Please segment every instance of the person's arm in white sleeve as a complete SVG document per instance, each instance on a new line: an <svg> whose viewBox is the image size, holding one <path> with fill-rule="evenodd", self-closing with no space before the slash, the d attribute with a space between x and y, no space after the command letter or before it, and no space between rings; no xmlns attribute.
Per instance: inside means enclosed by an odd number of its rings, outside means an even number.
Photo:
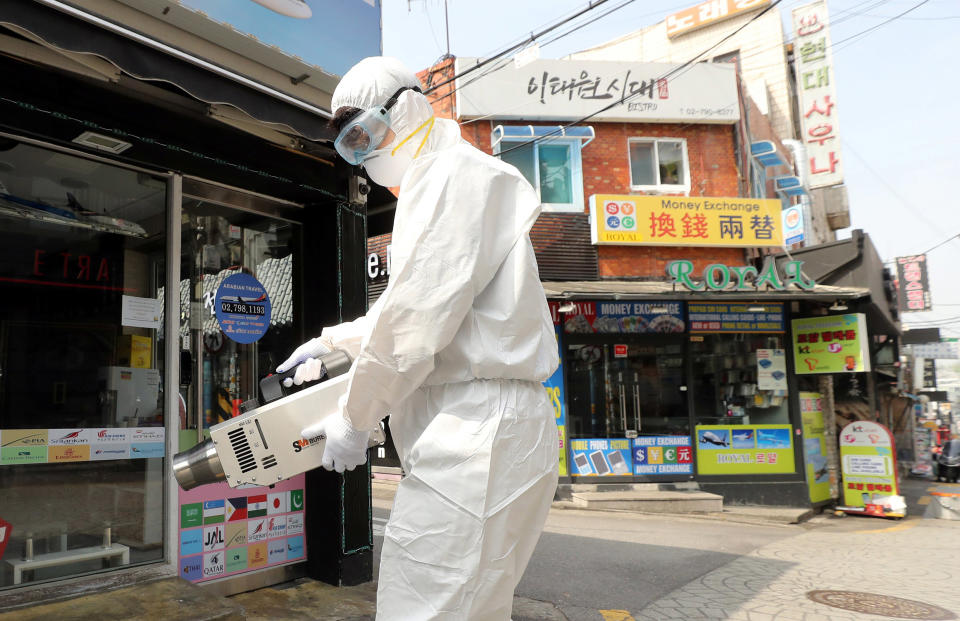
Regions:
<svg viewBox="0 0 960 621"><path fill-rule="evenodd" d="M406 225L415 240L394 240L395 245L402 244L409 254L400 269L391 274L391 282L381 298L382 307L359 351L343 408L343 417L357 430L372 430L395 404L405 399L417 389L434 368L435 355L452 341L475 298L491 280L511 249L528 231L539 212L539 201L533 189L521 177L485 163L471 168L463 165L476 164L461 154L429 166L429 178L417 180L415 195L404 197L411 199L417 222L416 226Z"/></svg>

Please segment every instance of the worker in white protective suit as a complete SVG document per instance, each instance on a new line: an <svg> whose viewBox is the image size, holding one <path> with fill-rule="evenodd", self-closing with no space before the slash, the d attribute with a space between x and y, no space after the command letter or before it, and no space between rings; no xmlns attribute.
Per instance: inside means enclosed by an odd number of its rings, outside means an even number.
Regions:
<svg viewBox="0 0 960 621"><path fill-rule="evenodd" d="M508 620L514 593L541 531L558 483L558 439L554 413L542 384L559 364L554 332L528 233L541 209L536 192L514 167L481 152L462 140L457 122L436 118L414 75L395 59L375 57L362 60L345 75L333 95L334 121L342 128L335 146L350 163L361 163L374 183L399 189L392 243L392 273L386 290L363 318L324 329L321 336L301 346L277 371L282 373L299 363L294 382L317 380L324 372L316 357L335 347L348 351L355 359L341 414L303 431L306 437L327 434L323 466L341 471L365 463L368 433L389 413L391 433L405 471L385 533L378 587L378 620Z"/></svg>

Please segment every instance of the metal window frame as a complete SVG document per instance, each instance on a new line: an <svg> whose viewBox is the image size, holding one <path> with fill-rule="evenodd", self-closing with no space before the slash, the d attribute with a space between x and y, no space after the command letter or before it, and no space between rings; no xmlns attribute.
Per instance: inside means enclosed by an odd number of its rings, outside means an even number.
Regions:
<svg viewBox="0 0 960 621"><path fill-rule="evenodd" d="M571 149L569 158L571 165L572 203L541 203L543 212L566 213L582 213L584 209L582 157L581 155L582 139L578 137L567 137L555 136L532 142L534 153L534 169L535 183L533 184L539 198L542 198L540 186L539 159L539 148L541 143L561 143L566 145ZM531 141L526 137L501 136L494 144L494 156L499 157L503 143L521 143Z"/></svg>
<svg viewBox="0 0 960 621"><path fill-rule="evenodd" d="M627 141L627 160L630 171L630 191L637 191L661 193L672 193L681 192L688 196L692 183L687 144L687 138L675 137L630 137ZM685 177L685 184L666 184L660 183L659 160L659 146L660 142L679 142L681 146ZM658 183L653 185L635 185L632 172L631 145L641 143L654 144L654 170Z"/></svg>

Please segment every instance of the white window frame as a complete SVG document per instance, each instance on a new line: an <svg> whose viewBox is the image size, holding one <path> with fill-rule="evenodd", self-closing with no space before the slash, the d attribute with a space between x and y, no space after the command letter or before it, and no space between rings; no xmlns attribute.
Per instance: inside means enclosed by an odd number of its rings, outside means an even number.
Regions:
<svg viewBox="0 0 960 621"><path fill-rule="evenodd" d="M663 193L682 193L689 196L691 185L691 174L686 139L677 137L634 137L627 140L627 151L628 173L630 177L630 191L637 191ZM685 169L685 183L679 184L633 185L632 173L631 145L638 143L656 144L661 142L677 142L681 143L682 156ZM654 170L659 179L659 149L654 147Z"/></svg>
<svg viewBox="0 0 960 621"><path fill-rule="evenodd" d="M538 139L533 144L535 161L534 166L535 181L532 185L540 198L539 148L541 144L555 144L559 143L570 146L571 160L572 203L541 203L543 212L583 213L585 209L583 194L583 182L581 148L582 140L578 138L551 137ZM503 137L496 146L494 155L498 157L501 152L511 148L532 141L533 137L511 137Z"/></svg>

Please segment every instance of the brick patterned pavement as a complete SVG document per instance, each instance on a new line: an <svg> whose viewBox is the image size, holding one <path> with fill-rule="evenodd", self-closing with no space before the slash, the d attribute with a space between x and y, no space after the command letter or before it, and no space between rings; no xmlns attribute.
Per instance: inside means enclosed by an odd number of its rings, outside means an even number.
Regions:
<svg viewBox="0 0 960 621"><path fill-rule="evenodd" d="M769 544L695 580L647 606L635 617L637 621L658 621L670 619L727 619L738 621L796 620L801 621L853 621L897 618L859 613L832 607L809 600L805 595L812 590L845 590L871 593L914 600L946 609L960 616L960 522L914 518L899 522L857 517L849 517L796 536Z"/></svg>

